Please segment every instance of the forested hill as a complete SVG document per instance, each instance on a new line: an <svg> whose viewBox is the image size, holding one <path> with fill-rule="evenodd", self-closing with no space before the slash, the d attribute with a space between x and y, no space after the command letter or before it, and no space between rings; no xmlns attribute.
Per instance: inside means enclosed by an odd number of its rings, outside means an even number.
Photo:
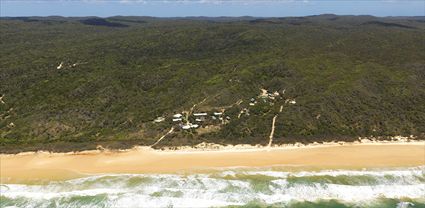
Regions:
<svg viewBox="0 0 425 208"><path fill-rule="evenodd" d="M316 16L279 18L230 17L210 18L206 17L174 18L133 17L116 16L108 18L86 17L73 18L57 17L4 17L0 19L0 152L14 152L40 149L60 151L94 149L98 145L113 148L126 148L135 145L152 145L162 136L169 132L155 147L179 145L192 145L204 142L224 144L268 144L274 118L275 124L273 144L339 140L354 141L360 136L379 136L384 137L400 135L424 138L425 124L425 17L389 17L320 15ZM194 116L199 112L204 116Z"/></svg>

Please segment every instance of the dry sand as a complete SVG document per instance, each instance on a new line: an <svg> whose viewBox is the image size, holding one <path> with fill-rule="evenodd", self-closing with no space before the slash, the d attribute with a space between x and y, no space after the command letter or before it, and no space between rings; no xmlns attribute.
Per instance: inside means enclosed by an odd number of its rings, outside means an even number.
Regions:
<svg viewBox="0 0 425 208"><path fill-rule="evenodd" d="M261 167L281 165L313 167L318 168L361 168L384 167L404 167L425 165L425 142L412 142L410 143L384 143L362 144L327 145L310 146L294 148L282 147L274 148L230 149L214 151L158 151L147 148L141 148L127 151L115 152L107 152L91 151L75 153L30 153L14 155L0 155L0 163L1 183L22 183L34 180L61 180L79 177L89 174L116 173L169 173L183 171L204 171L212 168L239 167Z"/></svg>

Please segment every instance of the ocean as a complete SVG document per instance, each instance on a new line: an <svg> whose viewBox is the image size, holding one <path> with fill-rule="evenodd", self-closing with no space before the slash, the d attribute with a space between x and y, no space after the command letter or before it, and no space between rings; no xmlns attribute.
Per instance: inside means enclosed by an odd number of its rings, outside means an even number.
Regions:
<svg viewBox="0 0 425 208"><path fill-rule="evenodd" d="M290 167L250 168L235 168L217 169L200 173L185 172L173 174L112 174L96 175L64 181L40 181L29 184L1 184L0 207L91 207L145 207L149 208L160 207L302 207L383 207L401 208L414 207L425 207L425 165L420 167L347 170L312 170Z"/></svg>

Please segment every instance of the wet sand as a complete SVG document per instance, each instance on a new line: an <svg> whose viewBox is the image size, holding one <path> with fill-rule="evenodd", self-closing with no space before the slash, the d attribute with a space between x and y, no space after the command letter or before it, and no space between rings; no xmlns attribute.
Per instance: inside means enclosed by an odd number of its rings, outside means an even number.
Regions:
<svg viewBox="0 0 425 208"><path fill-rule="evenodd" d="M411 142L409 143L383 143L361 144L327 145L310 146L290 148L286 147L241 149L231 149L212 151L198 151L194 150L188 151L181 150L173 151L160 151L144 148L118 152L104 151L90 151L75 153L31 153L12 155L0 155L0 165L1 183L25 183L35 180L62 180L80 177L93 174L112 173L171 173L183 171L203 171L214 168L241 167L294 166L301 166L324 169L345 169L391 167L405 167L425 165L425 142Z"/></svg>

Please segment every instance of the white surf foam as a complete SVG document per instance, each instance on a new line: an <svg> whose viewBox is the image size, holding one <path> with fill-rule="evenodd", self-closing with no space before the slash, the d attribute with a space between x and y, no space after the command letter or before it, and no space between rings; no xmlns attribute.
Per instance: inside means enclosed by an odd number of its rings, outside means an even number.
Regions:
<svg viewBox="0 0 425 208"><path fill-rule="evenodd" d="M177 207L202 207L236 205L241 205L253 200L271 203L288 203L293 200L300 201L315 201L321 199L333 199L350 202L355 202L383 198L409 198L425 200L425 192L424 171L423 166L414 168L382 170L365 170L353 171L345 170L309 172L288 172L269 170L228 170L220 173L183 175L173 174L113 174L94 176L60 182L52 182L46 185L30 185L6 184L7 188L1 188L1 195L10 199L17 199L24 198L37 204L62 203L66 199L77 196L94 196L105 195L106 199L102 202L105 207L121 207L125 205L131 207L166 207L170 205ZM330 176L335 177L344 175L353 177L366 175L381 178L377 184L355 185L334 184L327 182L296 181L288 182L290 176L300 177L311 176ZM269 176L274 178L263 177L261 176Z"/></svg>

